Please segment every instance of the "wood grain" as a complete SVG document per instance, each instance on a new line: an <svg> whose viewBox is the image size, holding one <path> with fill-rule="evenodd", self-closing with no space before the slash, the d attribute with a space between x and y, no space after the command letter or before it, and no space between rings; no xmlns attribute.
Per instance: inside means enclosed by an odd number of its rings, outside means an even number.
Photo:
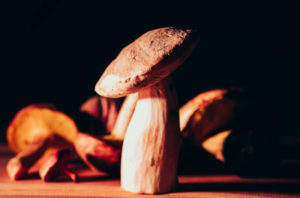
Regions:
<svg viewBox="0 0 300 198"><path fill-rule="evenodd" d="M189 197L210 198L219 197L217 198L240 197L254 197L285 197L289 198L300 197L300 179L292 179L274 178L270 179L266 178L241 178L235 175L204 175L182 176L179 177L179 184L177 189L175 192L159 195L146 195L134 194L123 191L120 187L120 182L118 178L111 178L104 174L86 169L78 169L78 173L82 181L75 183L67 181L45 183L40 180L37 175L33 175L30 179L14 182L9 180L5 168L7 162L13 155L9 150L6 145L0 145L0 197L57 197L62 198L69 197L73 198L86 197L145 197L149 198L154 197Z"/></svg>

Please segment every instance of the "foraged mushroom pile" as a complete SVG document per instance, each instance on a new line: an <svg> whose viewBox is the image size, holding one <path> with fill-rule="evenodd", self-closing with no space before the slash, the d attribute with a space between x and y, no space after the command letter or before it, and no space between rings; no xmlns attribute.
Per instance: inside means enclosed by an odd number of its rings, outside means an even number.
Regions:
<svg viewBox="0 0 300 198"><path fill-rule="evenodd" d="M41 178L45 181L52 181L64 176L74 181L80 181L78 175L69 168L70 162L77 155L89 167L97 171L101 171L116 175L120 174L121 186L124 190L135 193L156 194L165 193L174 190L177 184L178 165L185 162L179 162L179 156L182 146L188 144L205 150L221 162L225 161L223 153L224 142L232 132L232 128L249 110L249 101L242 90L237 88L211 90L200 94L189 101L179 109L177 101L176 89L170 75L175 70L187 59L199 42L199 34L196 30L171 27L166 27L148 31L123 49L105 70L95 87L95 91L99 95L88 100L82 105L80 110L81 114L88 117L85 127L80 126L83 116L78 120L49 105L31 105L20 110L11 121L7 131L7 138L9 146L17 155L8 162L7 171L10 178L14 180L25 179L33 167L38 169ZM122 97L126 99L120 101Z"/></svg>

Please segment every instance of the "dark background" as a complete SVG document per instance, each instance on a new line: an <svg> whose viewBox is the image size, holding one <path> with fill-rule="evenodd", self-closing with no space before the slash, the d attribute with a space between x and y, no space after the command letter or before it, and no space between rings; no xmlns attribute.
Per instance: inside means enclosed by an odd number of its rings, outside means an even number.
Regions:
<svg viewBox="0 0 300 198"><path fill-rule="evenodd" d="M81 103L90 96L95 95L94 86L108 64L114 59L121 49L145 32L155 28L167 26L177 26L197 28L200 32L201 37L199 45L187 61L173 73L177 88L180 106L200 92L213 88L237 86L249 89L260 99L267 102L265 107L278 117L279 122L274 122L283 133L297 133L300 128L298 124L300 109L298 91L299 80L297 66L299 67L299 31L298 33L299 19L297 5L276 3L259 3L255 4L241 3L205 3L194 4L187 1L159 3L147 1L143 3L117 2L105 3L99 1L56 0L50 1L42 0L18 1L1 1L0 6L2 35L0 39L1 61L0 83L1 87L0 127L1 133L0 142L5 142L5 129L15 113L21 108L32 103L53 103L62 108L68 110L78 109Z"/></svg>

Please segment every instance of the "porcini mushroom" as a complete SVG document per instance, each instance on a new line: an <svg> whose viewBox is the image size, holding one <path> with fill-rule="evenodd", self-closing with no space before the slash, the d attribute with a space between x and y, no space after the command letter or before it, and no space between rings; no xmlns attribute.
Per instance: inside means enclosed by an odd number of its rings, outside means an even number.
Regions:
<svg viewBox="0 0 300 198"><path fill-rule="evenodd" d="M39 168L39 174L42 180L46 182L51 181L53 181L57 176L61 176L65 175L66 176L74 182L78 181L78 177L76 173L71 171L67 166L68 163L70 159L71 153L72 152L68 149L56 149L49 154L47 158L44 159L40 167Z"/></svg>
<svg viewBox="0 0 300 198"><path fill-rule="evenodd" d="M8 144L12 151L18 153L26 149L28 145L32 145L37 143L47 138L51 137L61 137L59 138L53 138L56 140L51 142L51 146L54 147L64 148L68 148L72 147L72 142L73 142L78 131L77 125L73 119L63 112L55 108L55 106L50 104L33 104L25 107L18 111L8 126L6 135Z"/></svg>
<svg viewBox="0 0 300 198"><path fill-rule="evenodd" d="M137 100L138 99L137 94L129 94L125 99L118 114L113 128L107 135L103 135L99 137L93 137L92 135L81 133L82 132L77 133L74 143L74 146L78 154L85 163L92 169L106 172L115 175L119 175L120 171L120 167L121 153L122 145L126 131L134 111ZM111 112L115 117L115 112L108 109L108 112ZM107 114L108 118L111 115Z"/></svg>
<svg viewBox="0 0 300 198"><path fill-rule="evenodd" d="M177 99L175 88L169 75L179 66L180 66L191 53L196 46L199 40L199 36L197 32L189 29L185 30L172 27L166 27L149 31L144 34L122 50L115 60L109 65L95 86L95 90L99 95L115 98L138 92L138 98L137 104L127 130L123 144L121 167L121 184L122 188L128 191L138 193L156 194L172 191L176 185L177 181L177 167L180 144L179 121Z"/></svg>
<svg viewBox="0 0 300 198"><path fill-rule="evenodd" d="M199 94L182 106L179 111L180 117L180 129L183 137L190 140L194 145L200 145L204 140L217 131L221 131L225 128L232 127L232 125L242 119L249 111L250 105L250 101L248 97L246 92L241 89L237 88L231 88L227 89L216 89L207 91Z"/></svg>
<svg viewBox="0 0 300 198"><path fill-rule="evenodd" d="M111 174L118 175L120 171L120 166L121 152L122 142L117 140L111 140L113 141L106 140L99 138L93 137L92 135L86 134L79 132L76 137L74 143L75 148L77 153L80 157L91 169L96 170L103 171Z"/></svg>
<svg viewBox="0 0 300 198"><path fill-rule="evenodd" d="M120 108L121 104L121 100L119 99L115 99L98 96L94 96L89 98L80 106L80 112L82 112L86 114L90 117L92 121L95 120L102 126L100 131L94 131L94 133L98 133L111 132L115 124Z"/></svg>
<svg viewBox="0 0 300 198"><path fill-rule="evenodd" d="M14 157L9 160L7 164L7 173L11 180L18 180L22 179L27 176L30 168L39 160L46 150L49 144L49 139L45 139L36 144L30 145L24 150L20 152Z"/></svg>
<svg viewBox="0 0 300 198"><path fill-rule="evenodd" d="M128 126L132 117L136 104L138 99L138 95L135 93L127 96L124 101L118 115L113 128L111 134L115 139L123 140L125 136L127 129Z"/></svg>

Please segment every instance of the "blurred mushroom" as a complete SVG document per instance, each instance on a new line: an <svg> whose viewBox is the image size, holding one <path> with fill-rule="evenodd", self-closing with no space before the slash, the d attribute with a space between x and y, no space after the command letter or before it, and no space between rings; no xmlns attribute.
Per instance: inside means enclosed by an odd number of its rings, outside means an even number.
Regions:
<svg viewBox="0 0 300 198"><path fill-rule="evenodd" d="M49 144L49 141L50 140L46 139L38 143L31 145L27 146L26 149L20 152L14 157L8 161L7 166L7 173L11 180L19 180L25 178L28 174L30 168L39 160L46 150Z"/></svg>
<svg viewBox="0 0 300 198"><path fill-rule="evenodd" d="M102 171L115 175L119 175L122 143L121 141L113 140L107 140L99 138L94 137L88 134L81 133L79 132L75 139L74 145L77 153L81 158L91 169L95 170Z"/></svg>
<svg viewBox="0 0 300 198"><path fill-rule="evenodd" d="M68 169L67 165L70 159L71 153L72 152L68 149L57 149L48 155L43 161L40 167L39 168L39 174L42 179L42 180L46 182L55 180L57 177L62 176L66 176L74 182L78 181L78 176L73 172Z"/></svg>
<svg viewBox="0 0 300 198"><path fill-rule="evenodd" d="M54 105L48 104L33 104L25 107L18 111L8 126L6 135L8 144L12 151L16 153L26 150L27 146L39 143L41 141L48 138L53 138L56 140L51 142L51 147L67 148L71 148L76 135L78 131L77 125L73 119L63 112L55 108Z"/></svg>
<svg viewBox="0 0 300 198"><path fill-rule="evenodd" d="M196 158L201 158L201 154L197 149L202 149L211 155L228 168L236 173L246 175L255 175L269 172L277 163L276 155L277 151L277 131L272 127L264 122L265 116L271 117L271 115L263 113L263 110L257 105L257 101L252 98L250 94L243 90L238 88L231 88L227 89L217 89L208 91L201 93L189 101L180 108L180 122L181 132L184 138L184 142L183 146L188 148L190 159L184 161L186 167L192 167L188 164L194 164ZM181 156L186 159L185 152ZM196 151L192 154L190 154L194 150Z"/></svg>
<svg viewBox="0 0 300 198"><path fill-rule="evenodd" d="M97 136L97 137L79 132L76 137L74 142L74 146L77 152L80 157L90 168L95 170L102 171L115 175L119 175L120 171L121 150L124 137L128 126L135 108L136 103L138 98L136 94L129 94L125 99L119 112L113 128L111 132L106 135Z"/></svg>
<svg viewBox="0 0 300 198"><path fill-rule="evenodd" d="M199 94L182 106L179 111L180 115L180 129L182 134L184 138L188 139L195 145L201 146L201 144L203 141L214 133L225 129L226 128L230 127L239 120L245 119L246 116L249 111L250 102L248 98L246 92L241 89L237 88L232 88L228 89L216 89L207 91Z"/></svg>
<svg viewBox="0 0 300 198"><path fill-rule="evenodd" d="M89 127L81 127L84 128L92 128L88 132L90 131L94 133L110 133L112 130L115 124L120 108L121 100L119 99L115 99L98 96L93 96L85 101L80 107L80 111L89 115L90 117ZM101 124L101 127L97 126L97 124ZM96 130L97 131L92 131L92 130ZM93 122L97 121L97 123Z"/></svg>
<svg viewBox="0 0 300 198"><path fill-rule="evenodd" d="M129 124L135 109L138 98L138 94L134 93L135 94L131 94L126 97L119 112L118 116L112 129L111 135L115 138L123 141Z"/></svg>
<svg viewBox="0 0 300 198"><path fill-rule="evenodd" d="M204 150L211 154L217 159L224 163L225 159L224 158L223 150L224 146L224 143L227 137L231 134L231 130L227 130L218 133L208 138L202 142L202 146Z"/></svg>

